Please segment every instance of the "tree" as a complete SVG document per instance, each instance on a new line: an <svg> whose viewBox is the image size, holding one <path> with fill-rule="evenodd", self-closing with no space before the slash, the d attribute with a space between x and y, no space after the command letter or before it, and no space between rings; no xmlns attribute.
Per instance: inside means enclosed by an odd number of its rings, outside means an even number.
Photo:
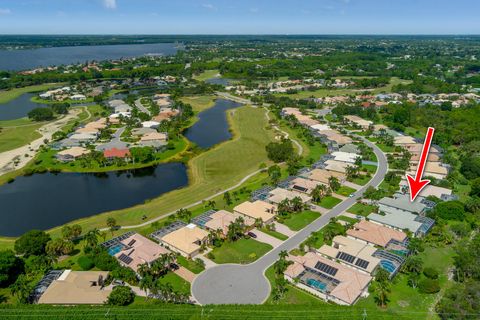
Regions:
<svg viewBox="0 0 480 320"><path fill-rule="evenodd" d="M390 277L390 273L383 268L378 268L375 274L375 280L380 282L384 282L388 281Z"/></svg>
<svg viewBox="0 0 480 320"><path fill-rule="evenodd" d="M356 178L358 174L358 171L356 167L352 166L347 166L345 169L345 174L348 180Z"/></svg>
<svg viewBox="0 0 480 320"><path fill-rule="evenodd" d="M281 177L281 170L279 166L278 165L274 165L268 168L268 174L271 180L273 185L279 184L278 183Z"/></svg>
<svg viewBox="0 0 480 320"><path fill-rule="evenodd" d="M415 255L419 253L424 251L424 245L422 239L416 237L414 238L410 238L408 244L408 249L411 253Z"/></svg>
<svg viewBox="0 0 480 320"><path fill-rule="evenodd" d="M82 231L82 227L80 225L76 224L75 225L69 226L67 225L62 228L62 235L64 239L73 240L77 238L81 235Z"/></svg>
<svg viewBox="0 0 480 320"><path fill-rule="evenodd" d="M15 256L14 252L10 250L0 251L0 287L4 287L9 285L14 282L17 278L24 270L24 264L23 260Z"/></svg>
<svg viewBox="0 0 480 320"><path fill-rule="evenodd" d="M154 283L153 279L151 275L145 275L147 276L143 276L139 283L139 288L144 291L146 296L148 297L148 293L150 289L151 290L154 284Z"/></svg>
<svg viewBox="0 0 480 320"><path fill-rule="evenodd" d="M457 220L461 221L464 220L465 216L464 204L459 201L449 201L447 202L442 202L436 205L435 209L434 210L434 215L443 219L448 220Z"/></svg>
<svg viewBox="0 0 480 320"><path fill-rule="evenodd" d="M114 232L117 228L117 224L116 219L112 217L108 217L106 223L110 230L113 237Z"/></svg>
<svg viewBox="0 0 480 320"><path fill-rule="evenodd" d="M326 186L322 184L317 184L314 189L312 189L310 196L311 196L313 201L318 203L318 201L319 203L326 194L327 188Z"/></svg>
<svg viewBox="0 0 480 320"><path fill-rule="evenodd" d="M84 237L84 242L85 240L86 247L90 248L94 248L98 243L98 238L100 235L100 231L96 228L94 228L86 233Z"/></svg>
<svg viewBox="0 0 480 320"><path fill-rule="evenodd" d="M57 238L48 242L46 246L46 252L48 256L53 257L57 257L70 254L74 249L74 245L72 241L61 239L63 238Z"/></svg>
<svg viewBox="0 0 480 320"><path fill-rule="evenodd" d="M182 208L178 210L177 209L176 216L180 219L189 222L192 216L192 214L188 209Z"/></svg>
<svg viewBox="0 0 480 320"><path fill-rule="evenodd" d="M470 195L473 196L480 196L480 178L477 178L473 180L471 184L471 188Z"/></svg>
<svg viewBox="0 0 480 320"><path fill-rule="evenodd" d="M383 308L384 306L385 308L388 302L388 295L391 291L390 287L390 283L387 281L382 282L376 281L375 281L372 286L373 286L373 290L375 294L374 300L376 301L377 305L378 305Z"/></svg>
<svg viewBox="0 0 480 320"><path fill-rule="evenodd" d="M268 158L276 163L284 162L291 158L294 154L294 150L292 142L288 139L282 139L282 141L278 143L276 142L272 142L267 145L266 148Z"/></svg>
<svg viewBox="0 0 480 320"><path fill-rule="evenodd" d="M329 188L330 186L331 190L336 191L341 187L341 185L338 179L339 178L333 177L335 176L330 176L328 180L329 184Z"/></svg>
<svg viewBox="0 0 480 320"><path fill-rule="evenodd" d="M33 289L33 285L27 275L23 274L20 274L16 280L10 287L11 293L17 298L19 302L25 304L29 302L29 296Z"/></svg>
<svg viewBox="0 0 480 320"><path fill-rule="evenodd" d="M120 306L125 306L130 304L134 301L135 295L135 294L130 287L124 286L116 286L118 287L114 287L108 298L107 303L107 304L111 305Z"/></svg>
<svg viewBox="0 0 480 320"><path fill-rule="evenodd" d="M238 217L235 221L228 226L227 237L228 240L233 242L243 237L245 232L246 228L243 217Z"/></svg>
<svg viewBox="0 0 480 320"><path fill-rule="evenodd" d="M33 255L45 255L45 249L46 245L51 239L49 235L43 231L37 230L31 230L26 233L19 238L15 242L14 249L17 254L22 254L26 256Z"/></svg>
<svg viewBox="0 0 480 320"><path fill-rule="evenodd" d="M227 206L229 206L233 203L231 197L230 193L227 191L226 191L223 196L223 198Z"/></svg>
<svg viewBox="0 0 480 320"><path fill-rule="evenodd" d="M28 117L34 121L46 121L51 120L54 118L54 114L51 108L36 108L27 113Z"/></svg>
<svg viewBox="0 0 480 320"><path fill-rule="evenodd" d="M423 268L423 261L420 257L416 256L409 256L406 260L404 265L403 268L407 272L420 274L422 272Z"/></svg>

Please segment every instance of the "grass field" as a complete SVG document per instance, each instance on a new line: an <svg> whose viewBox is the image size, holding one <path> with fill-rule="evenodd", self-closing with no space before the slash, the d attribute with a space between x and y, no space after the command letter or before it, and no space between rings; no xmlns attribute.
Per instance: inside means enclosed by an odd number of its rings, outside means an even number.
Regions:
<svg viewBox="0 0 480 320"><path fill-rule="evenodd" d="M216 97L213 95L199 95L201 96L195 95L197 96L190 96L182 97L180 100L185 103L187 103L191 105L194 112L198 113L207 109L213 106L215 102Z"/></svg>
<svg viewBox="0 0 480 320"><path fill-rule="evenodd" d="M196 274L198 274L202 272L205 268L194 261L195 260L187 259L179 254L177 257L177 263L182 266Z"/></svg>
<svg viewBox="0 0 480 320"><path fill-rule="evenodd" d="M193 77L192 78L199 81L204 81L208 79L213 78L219 75L219 70L215 69L213 70L206 70L203 72L197 75L193 75Z"/></svg>
<svg viewBox="0 0 480 320"><path fill-rule="evenodd" d="M357 203L355 204L346 211L348 212L356 215L367 216L374 211L375 207L375 206L361 203Z"/></svg>
<svg viewBox="0 0 480 320"><path fill-rule="evenodd" d="M67 99L60 101L53 100L43 99L37 96L35 96L30 99L33 102L43 104L47 104L64 103L75 104L90 103L94 101L93 98L94 97L88 97L84 100L77 100Z"/></svg>
<svg viewBox="0 0 480 320"><path fill-rule="evenodd" d="M342 215L340 215L339 217L338 215L338 220L344 221L348 223L354 223L358 222L358 219L356 219Z"/></svg>
<svg viewBox="0 0 480 320"><path fill-rule="evenodd" d="M251 238L247 239L243 238L234 242L224 242L221 247L216 248L211 251L214 257L211 259L215 262L221 264L230 263L234 263L247 264L252 262L256 260L262 256L273 248L271 245L257 241Z"/></svg>
<svg viewBox="0 0 480 320"><path fill-rule="evenodd" d="M313 211L309 210L307 210L302 212L293 214L287 219L284 220L283 223L284 224L294 231L297 231L302 229L316 219L322 215L318 212Z"/></svg>
<svg viewBox="0 0 480 320"><path fill-rule="evenodd" d="M363 186L364 185L369 181L370 181L371 177L367 177L366 175L360 175L356 178L352 179L351 183L352 182L359 185Z"/></svg>
<svg viewBox="0 0 480 320"><path fill-rule="evenodd" d="M341 195L345 196L349 196L352 193L356 191L356 189L346 186L341 186L337 191L336 189L335 193Z"/></svg>
<svg viewBox="0 0 480 320"><path fill-rule="evenodd" d="M9 90L4 90L0 91L0 104L8 102L16 98L25 93L32 92L43 91L49 89L53 87L63 85L60 83L53 83L49 84L46 84L29 86L20 88L16 88Z"/></svg>
<svg viewBox="0 0 480 320"><path fill-rule="evenodd" d="M339 203L342 201L342 200L332 196L326 196L317 204L320 206L327 209L330 209L334 207Z"/></svg>
<svg viewBox="0 0 480 320"><path fill-rule="evenodd" d="M283 241L288 239L288 236L285 235L279 232L271 230L269 230L266 228L261 228L260 231L278 239Z"/></svg>
<svg viewBox="0 0 480 320"><path fill-rule="evenodd" d="M348 95L357 95L367 91L371 94L378 94L384 92L388 93L391 92L393 86L399 84L408 84L412 82L409 80L404 80L396 77L392 77L389 84L385 86L373 89L321 89L313 91L300 91L294 94L289 94L285 93L275 94L277 96L285 96L289 97L293 99L303 99L311 97L320 98L329 96Z"/></svg>
<svg viewBox="0 0 480 320"><path fill-rule="evenodd" d="M46 123L44 122L34 122L26 118L19 119L6 121L0 121L0 152L3 152L18 148L29 143L34 140L40 138L41 136L36 130Z"/></svg>
<svg viewBox="0 0 480 320"><path fill-rule="evenodd" d="M185 280L176 274L172 272L168 272L166 275L158 280L160 283L164 283L164 284L168 283L172 285L173 289L178 292L181 292L190 294L190 283Z"/></svg>
<svg viewBox="0 0 480 320"><path fill-rule="evenodd" d="M190 186L170 192L143 204L134 207L94 216L76 221L86 230L96 227L104 227L107 217L111 216L115 217L119 225L125 225L138 224L142 222L142 216L146 215L149 219L178 209L205 198L238 182L248 174L254 172L262 162L269 163L265 149L266 144L273 140L273 132L266 129L266 120L263 109L245 106L228 113L229 120L234 135L234 139L221 144L194 158L189 163ZM59 232L61 228L55 228L53 232Z"/></svg>

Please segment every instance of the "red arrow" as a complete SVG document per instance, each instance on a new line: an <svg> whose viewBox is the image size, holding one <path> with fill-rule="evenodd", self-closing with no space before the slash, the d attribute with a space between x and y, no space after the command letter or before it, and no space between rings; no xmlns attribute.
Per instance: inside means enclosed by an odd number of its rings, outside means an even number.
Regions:
<svg viewBox="0 0 480 320"><path fill-rule="evenodd" d="M415 178L407 174L406 175L410 190L410 198L413 203L416 197L419 193L431 180L425 179L427 180L421 180L425 167L429 152L434 132L435 129L433 127L429 127L426 135L419 163L417 169Z"/></svg>

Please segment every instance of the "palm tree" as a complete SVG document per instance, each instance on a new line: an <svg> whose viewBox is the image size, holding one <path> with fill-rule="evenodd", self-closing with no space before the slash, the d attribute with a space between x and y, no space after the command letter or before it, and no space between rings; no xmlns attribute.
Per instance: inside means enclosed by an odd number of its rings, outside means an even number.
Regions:
<svg viewBox="0 0 480 320"><path fill-rule="evenodd" d="M31 282L25 274L21 274L17 279L10 287L10 288L12 295L16 296L20 303L28 303L30 294L33 288Z"/></svg>
<svg viewBox="0 0 480 320"><path fill-rule="evenodd" d="M335 176L330 176L328 180L329 186L333 191L335 191L339 189L340 187L341 186L339 181L338 178L334 177Z"/></svg>
<svg viewBox="0 0 480 320"><path fill-rule="evenodd" d="M146 263L142 263L144 264L140 264L137 269L138 274L142 277L145 277L149 275L150 273L150 268L148 264Z"/></svg>
<svg viewBox="0 0 480 320"><path fill-rule="evenodd" d="M304 207L304 203L302 201L300 197L294 197L290 202L291 207L294 212L298 212L302 211Z"/></svg>
<svg viewBox="0 0 480 320"><path fill-rule="evenodd" d="M97 246L98 244L98 237L100 236L100 232L99 229L95 228L86 233L84 237L85 242L87 247L91 247L92 248Z"/></svg>
<svg viewBox="0 0 480 320"><path fill-rule="evenodd" d="M388 294L390 291L390 284L387 280L386 282L375 282L374 284L375 300L380 307L385 307L388 301Z"/></svg>
<svg viewBox="0 0 480 320"><path fill-rule="evenodd" d="M144 291L147 298L148 298L149 295L148 294L149 290L153 287L153 283L154 283L153 279L151 275L143 276L139 283L139 288Z"/></svg>
<svg viewBox="0 0 480 320"><path fill-rule="evenodd" d="M115 230L116 230L117 224L116 219L112 217L108 217L110 218L107 218L107 222L106 223L108 227L109 227L112 234L112 237Z"/></svg>
<svg viewBox="0 0 480 320"><path fill-rule="evenodd" d="M345 172L347 179L352 179L356 177L357 175L357 168L353 166L348 166L345 168Z"/></svg>
<svg viewBox="0 0 480 320"><path fill-rule="evenodd" d="M417 256L409 256L405 262L404 266L404 270L405 270L412 273L416 273L420 274L422 272L423 266L423 260Z"/></svg>

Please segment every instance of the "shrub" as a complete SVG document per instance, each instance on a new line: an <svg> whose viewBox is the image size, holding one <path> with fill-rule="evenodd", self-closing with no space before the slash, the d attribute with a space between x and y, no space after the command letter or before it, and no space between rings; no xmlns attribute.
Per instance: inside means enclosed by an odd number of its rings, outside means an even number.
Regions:
<svg viewBox="0 0 480 320"><path fill-rule="evenodd" d="M123 306L128 305L134 301L135 295L131 288L126 286L118 286L114 288L113 289L108 298L107 303L108 305Z"/></svg>
<svg viewBox="0 0 480 320"><path fill-rule="evenodd" d="M438 279L439 275L439 273L436 269L431 267L428 267L423 270L423 273L427 278L432 279Z"/></svg>
<svg viewBox="0 0 480 320"><path fill-rule="evenodd" d="M118 267L120 265L119 264L114 257L110 256L105 250L93 250L89 255L91 259L92 259L95 266L99 269L105 271L111 271Z"/></svg>
<svg viewBox="0 0 480 320"><path fill-rule="evenodd" d="M94 262L87 256L81 256L77 261L78 264L82 270L86 271L92 269L94 266Z"/></svg>
<svg viewBox="0 0 480 320"><path fill-rule="evenodd" d="M419 288L420 292L430 294L436 293L440 291L440 286L438 280L426 278L426 279L421 280L419 283Z"/></svg>

